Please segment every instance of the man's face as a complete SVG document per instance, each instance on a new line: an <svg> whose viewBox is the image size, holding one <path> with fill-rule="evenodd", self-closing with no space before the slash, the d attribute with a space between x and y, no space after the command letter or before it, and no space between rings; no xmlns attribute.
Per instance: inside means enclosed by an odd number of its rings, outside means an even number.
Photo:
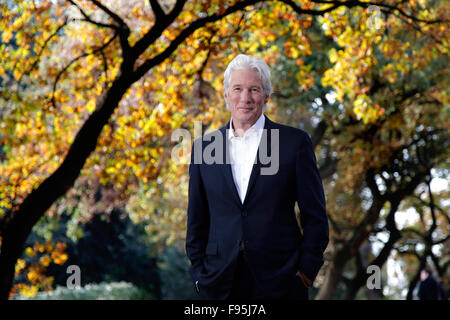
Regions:
<svg viewBox="0 0 450 320"><path fill-rule="evenodd" d="M256 71L250 70L234 70L230 76L230 83L228 92L225 96L225 100L229 107L234 124L238 122L241 124L248 124L253 125L261 115L264 104L268 102L268 97L265 97L261 80L259 75Z"/></svg>
<svg viewBox="0 0 450 320"><path fill-rule="evenodd" d="M427 279L429 275L427 271L423 270L422 270L420 274L421 281L423 281Z"/></svg>

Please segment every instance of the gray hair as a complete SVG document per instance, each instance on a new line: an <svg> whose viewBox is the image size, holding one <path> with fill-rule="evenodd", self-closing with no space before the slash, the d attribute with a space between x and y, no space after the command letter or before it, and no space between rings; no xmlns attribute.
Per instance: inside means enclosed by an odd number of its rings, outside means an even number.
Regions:
<svg viewBox="0 0 450 320"><path fill-rule="evenodd" d="M225 71L224 76L223 84L224 84L225 95L228 95L228 92L230 83L231 73L236 70L252 70L256 71L259 75L261 79L264 94L267 98L272 94L273 90L271 83L271 79L270 70L268 66L263 59L260 58L260 57L248 55L240 54L229 63ZM264 103L264 112L266 107ZM227 104L227 110L229 107Z"/></svg>

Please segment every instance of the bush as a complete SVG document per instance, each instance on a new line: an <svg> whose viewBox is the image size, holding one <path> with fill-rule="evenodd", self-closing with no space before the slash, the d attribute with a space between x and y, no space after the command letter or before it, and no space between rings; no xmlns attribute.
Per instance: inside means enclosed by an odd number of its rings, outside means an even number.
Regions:
<svg viewBox="0 0 450 320"><path fill-rule="evenodd" d="M39 292L35 297L31 298L25 297L20 295L15 297L14 300L155 300L155 296L143 289L137 287L130 283L124 282L114 282L110 283L89 284L77 289L70 289L59 285L54 291L46 292Z"/></svg>
<svg viewBox="0 0 450 320"><path fill-rule="evenodd" d="M160 284L154 251L143 226L133 223L129 217L120 210L114 210L108 215L99 213L94 215L91 220L81 226L83 235L77 240L72 239L67 236L67 227L69 223L70 216L63 214L56 223L48 219L43 219L27 240L27 246L31 246L36 241L41 243L45 240L39 231L39 227L45 227L53 223L50 233L52 242L62 242L67 244L66 252L68 256L68 260L63 265L49 264L44 275L54 277L53 286L65 286L69 275L67 269L69 265L77 265L81 271L81 286L87 286L96 283L129 283L147 292L152 292L156 298L160 297ZM16 283L21 282L26 282L26 274L15 278ZM22 258L28 263L32 258L24 253Z"/></svg>
<svg viewBox="0 0 450 320"><path fill-rule="evenodd" d="M174 246L167 246L159 256L159 260L158 264L159 270L159 275L161 282L162 299L175 300L193 300L198 299L198 295L196 294L192 280L188 270L189 270L190 263L184 251L179 249Z"/></svg>

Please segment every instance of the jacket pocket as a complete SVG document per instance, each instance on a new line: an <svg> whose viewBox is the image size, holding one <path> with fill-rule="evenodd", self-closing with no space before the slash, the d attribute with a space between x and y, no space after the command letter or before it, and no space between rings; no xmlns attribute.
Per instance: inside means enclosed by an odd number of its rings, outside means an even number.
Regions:
<svg viewBox="0 0 450 320"><path fill-rule="evenodd" d="M205 255L217 255L218 249L217 243L215 242L209 242L206 247L205 253L207 254Z"/></svg>

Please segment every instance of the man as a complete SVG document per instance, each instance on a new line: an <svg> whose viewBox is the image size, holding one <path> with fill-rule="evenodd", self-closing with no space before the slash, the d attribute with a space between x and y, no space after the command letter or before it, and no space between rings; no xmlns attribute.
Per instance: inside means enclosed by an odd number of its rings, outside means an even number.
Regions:
<svg viewBox="0 0 450 320"><path fill-rule="evenodd" d="M419 288L418 295L420 300L441 300L445 299L445 295L443 289L437 280L433 277L430 269L426 268L421 271L420 276L421 282Z"/></svg>
<svg viewBox="0 0 450 320"><path fill-rule="evenodd" d="M269 68L261 58L244 55L239 55L229 63L224 75L224 96L227 107L232 114L228 124L194 142L189 170L189 194L186 251L192 264L190 270L198 294L204 299L308 299L308 291L323 263L323 254L329 239L324 192L311 141L306 131L275 123L262 113L272 91ZM301 230L295 215L295 201L299 203ZM263 149L269 154L272 163L267 163ZM215 162L203 159L214 154Z"/></svg>

